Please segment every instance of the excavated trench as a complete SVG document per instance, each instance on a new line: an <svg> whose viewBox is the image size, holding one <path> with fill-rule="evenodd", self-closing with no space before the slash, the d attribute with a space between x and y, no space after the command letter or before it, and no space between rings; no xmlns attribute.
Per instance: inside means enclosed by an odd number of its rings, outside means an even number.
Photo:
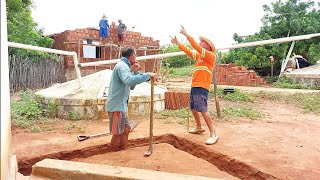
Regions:
<svg viewBox="0 0 320 180"><path fill-rule="evenodd" d="M243 179L278 179L270 174L267 174L247 164L237 160L201 145L198 144L186 139L178 137L174 135L170 134L165 134L167 135L156 136L154 141L156 144L165 143L172 145L176 149L186 152L196 157L204 160L210 163L215 166L220 170L226 172L231 175L238 178ZM54 159L67 160L81 159L88 158L93 156L107 153L111 152L109 143L104 145L100 145L92 146L72 151L61 151L56 153L44 155L38 157L27 159L23 159L19 160L18 165L19 172L26 176L30 175L32 170L32 166L36 163L46 158ZM128 149L133 148L147 146L149 141L148 138L129 139Z"/></svg>

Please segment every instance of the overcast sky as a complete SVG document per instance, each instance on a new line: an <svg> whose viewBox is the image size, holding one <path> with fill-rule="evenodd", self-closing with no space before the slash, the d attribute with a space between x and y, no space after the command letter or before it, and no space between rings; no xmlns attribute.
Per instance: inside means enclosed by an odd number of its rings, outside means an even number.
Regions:
<svg viewBox="0 0 320 180"><path fill-rule="evenodd" d="M118 1L96 0L86 1L88 0L33 0L35 7L32 14L34 19L44 31L45 34L50 34L57 33L78 28L94 27L98 28L99 21L104 13L108 16L109 23L116 22L120 17L131 31L134 25L134 31L141 32L143 36L153 37L154 40L160 40L160 45L171 43L169 36L177 35L178 39L184 39L180 32L180 23L188 30L189 34L196 38L200 35L208 37L219 47L230 45L233 43L232 35L236 32L240 35L248 35L259 31L262 24L261 19L263 16L262 4L269 4L276 0L192 0L163 0L159 1L149 0L124 0Z"/></svg>

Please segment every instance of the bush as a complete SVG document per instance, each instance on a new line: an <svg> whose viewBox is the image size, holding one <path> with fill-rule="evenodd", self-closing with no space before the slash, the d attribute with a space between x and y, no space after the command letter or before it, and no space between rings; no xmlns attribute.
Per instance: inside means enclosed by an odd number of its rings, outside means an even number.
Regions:
<svg viewBox="0 0 320 180"><path fill-rule="evenodd" d="M40 106L40 102L36 95L33 92L29 91L23 91L18 94L21 98L21 100L17 101L11 101L11 118L14 125L14 126L24 128L28 128L33 120L37 119L42 116L43 116L44 112L44 109Z"/></svg>
<svg viewBox="0 0 320 180"><path fill-rule="evenodd" d="M188 66L192 64L194 64L194 60L193 62L190 57L186 55L182 55L180 56L172 57L168 57L166 60L166 64L167 62L170 66L171 67L175 68L180 67ZM160 47L163 52L166 53L178 52L181 51L178 47L177 45L173 44L168 44ZM185 46L190 47L190 45L184 42L182 42Z"/></svg>

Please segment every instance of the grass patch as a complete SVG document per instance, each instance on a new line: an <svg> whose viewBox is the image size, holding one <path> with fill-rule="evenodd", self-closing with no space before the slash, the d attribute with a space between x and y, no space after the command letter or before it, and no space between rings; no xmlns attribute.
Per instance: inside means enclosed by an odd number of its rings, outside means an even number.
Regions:
<svg viewBox="0 0 320 180"><path fill-rule="evenodd" d="M227 93L226 96L223 92L223 88L218 87L218 96L223 99L226 100L234 102L240 101L247 102L252 102L254 99L255 98L251 95L247 93L242 92L240 89L235 89L235 92L233 93ZM210 95L213 95L213 88L211 85L210 91Z"/></svg>
<svg viewBox="0 0 320 180"><path fill-rule="evenodd" d="M286 102L286 103L291 104L297 107L304 109L304 110L306 113L311 112L317 115L320 115L320 93L300 93L290 94L270 93L260 93L255 95L256 96L260 97L269 98L270 100Z"/></svg>
<svg viewBox="0 0 320 180"><path fill-rule="evenodd" d="M70 111L69 114L70 119L77 121L81 120L80 114L78 112L74 111Z"/></svg>
<svg viewBox="0 0 320 180"><path fill-rule="evenodd" d="M227 107L222 109L221 118L224 119L233 119L241 117L248 118L252 120L255 120L260 118L263 117L263 114L260 112L254 110L250 108L245 108L243 107L239 108L235 108Z"/></svg>
<svg viewBox="0 0 320 180"><path fill-rule="evenodd" d="M165 110L159 113L160 118L159 116L158 118L163 119L161 118L173 117L186 118L188 117L188 113L186 109L181 109L177 110ZM191 113L191 111L189 114L190 117Z"/></svg>
<svg viewBox="0 0 320 180"><path fill-rule="evenodd" d="M297 89L309 89L320 90L320 86L313 86L304 84L296 83L292 82L290 79L286 78L279 78L277 82L273 83L273 86L278 88L282 88Z"/></svg>
<svg viewBox="0 0 320 180"><path fill-rule="evenodd" d="M181 125L185 125L187 124L188 112L186 109L181 109L177 110L165 110L161 112L156 114L156 118L159 119L164 119L164 123L167 124L171 124L176 123ZM191 121L192 116L193 117L191 112L189 112L189 117Z"/></svg>
<svg viewBox="0 0 320 180"><path fill-rule="evenodd" d="M185 67L175 68L170 68L169 73L169 78L178 78L187 77L191 77L194 69L194 66L183 66Z"/></svg>

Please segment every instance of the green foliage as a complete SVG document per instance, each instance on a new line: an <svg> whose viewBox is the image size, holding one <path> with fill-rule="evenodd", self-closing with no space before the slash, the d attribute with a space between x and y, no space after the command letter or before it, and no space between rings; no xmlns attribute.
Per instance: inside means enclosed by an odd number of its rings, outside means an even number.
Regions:
<svg viewBox="0 0 320 180"><path fill-rule="evenodd" d="M193 72L194 68L193 66L184 66L186 67L176 68L170 68L169 72L169 76L172 78L190 77L191 77Z"/></svg>
<svg viewBox="0 0 320 180"><path fill-rule="evenodd" d="M50 117L55 117L57 113L58 107L57 103L56 102L54 99L50 99L48 102L47 111L47 115Z"/></svg>
<svg viewBox="0 0 320 180"><path fill-rule="evenodd" d="M166 59L166 63L170 66L169 67L177 68L178 67L188 66L195 63L194 62L190 57L186 55L183 55L179 56L173 57L169 57ZM181 51L178 47L177 45L173 44L168 44L160 47L160 48L163 52L164 53L168 53L177 52ZM182 42L185 46L190 47L190 45L186 43Z"/></svg>
<svg viewBox="0 0 320 180"><path fill-rule="evenodd" d="M320 43L318 44L314 44L310 45L309 53L312 58L310 61L310 63L315 64L319 59L320 61L320 52L319 54L320 50Z"/></svg>
<svg viewBox="0 0 320 180"><path fill-rule="evenodd" d="M278 80L278 76L272 76L274 77L268 76L264 77L264 78L267 83L273 83L277 81Z"/></svg>
<svg viewBox="0 0 320 180"><path fill-rule="evenodd" d="M221 118L224 119L232 119L241 117L246 118L248 118L254 120L258 119L264 116L263 115L261 112L259 112L254 110L250 108L244 107L238 108L226 107L228 108L223 108L222 111Z"/></svg>
<svg viewBox="0 0 320 180"><path fill-rule="evenodd" d="M23 91L18 94L21 98L21 100L15 101L11 101L11 118L14 126L16 127L25 128L29 128L29 127L34 119L35 120L42 116L44 112L44 110L40 105L39 99L36 96L33 92L29 91Z"/></svg>
<svg viewBox="0 0 320 180"><path fill-rule="evenodd" d="M38 29L38 25L33 19L31 15L32 4L32 0L6 0L7 10L8 35L8 41L43 47L51 47L53 43L53 39L43 36L43 29ZM21 56L48 56L48 54L41 52L24 50L24 49L13 48L9 48L9 55L13 55L13 54Z"/></svg>
<svg viewBox="0 0 320 180"><path fill-rule="evenodd" d="M69 117L73 120L77 121L81 120L81 118L78 112L74 111L70 111L69 113Z"/></svg>
<svg viewBox="0 0 320 180"><path fill-rule="evenodd" d="M259 30L261 31L246 37L239 36L236 32L233 36L233 39L238 43L243 43L264 40L287 37L288 36L296 36L320 32L320 10L313 1L289 0L284 2L279 0L271 4L271 6L265 5L263 6L265 14L262 19L263 25ZM260 68L269 67L270 64L267 58L272 55L277 59L274 65L275 69L279 69L281 65L280 60L284 59L291 44L291 42L287 43L280 43L261 46L257 46L245 48L234 49L223 55L224 62L227 63L234 62L238 65L242 65L248 68L252 68L256 67ZM310 61L308 62L314 63L320 59L320 38L313 38L309 40L297 41L293 53L302 55Z"/></svg>
<svg viewBox="0 0 320 180"><path fill-rule="evenodd" d="M279 78L281 79L277 79L279 80L272 85L275 87L280 88L297 89L320 89L320 87L318 86L314 86L303 84L295 83L290 80L291 79L285 78Z"/></svg>

